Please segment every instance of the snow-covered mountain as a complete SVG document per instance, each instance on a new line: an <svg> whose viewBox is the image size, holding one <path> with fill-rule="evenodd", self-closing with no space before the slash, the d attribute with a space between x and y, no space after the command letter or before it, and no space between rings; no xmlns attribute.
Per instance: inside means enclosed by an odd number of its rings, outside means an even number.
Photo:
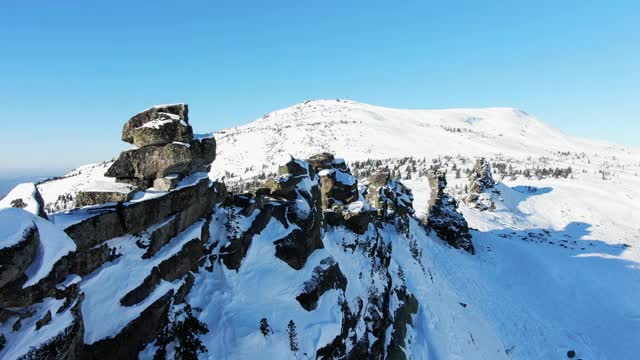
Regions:
<svg viewBox="0 0 640 360"><path fill-rule="evenodd" d="M269 114L249 124L210 135L193 135L186 104L153 106L127 121L122 139L139 147L122 153L116 160L82 167L62 177L38 184L17 186L0 204L0 358L63 358L356 359L633 359L640 351L640 150L568 136L519 110L508 108L435 110L397 110L342 100L321 100L302 103Z"/></svg>
<svg viewBox="0 0 640 360"><path fill-rule="evenodd" d="M246 125L217 132L216 137L221 154L225 154L213 166L214 171L221 174L228 172L244 177L272 170L283 153L304 158L324 151L336 154L350 161L411 156L432 158L442 155L461 155L473 157L500 154L517 158L536 157L558 151L562 152L610 154L637 160L639 152L621 146L571 137L520 110L509 108L425 110L405 110L386 108L345 100L319 100L305 102L270 113Z"/></svg>

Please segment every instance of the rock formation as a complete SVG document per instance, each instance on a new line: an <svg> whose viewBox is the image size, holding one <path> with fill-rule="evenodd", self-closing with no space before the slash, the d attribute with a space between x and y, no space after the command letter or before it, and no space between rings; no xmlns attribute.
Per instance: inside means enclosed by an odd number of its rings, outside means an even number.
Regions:
<svg viewBox="0 0 640 360"><path fill-rule="evenodd" d="M426 221L426 226L436 232L440 238L448 242L451 246L462 249L472 254L474 253L474 248L469 231L468 224L463 215L458 212L456 200L449 195L445 191L447 184L445 172L435 171L431 170L428 174L429 181L431 189L431 194Z"/></svg>
<svg viewBox="0 0 640 360"><path fill-rule="evenodd" d="M61 216L74 220L57 226L47 221L37 188L31 184L19 187L3 200L0 209L0 228L13 234L10 238L0 240L0 323L13 324L11 333L0 334L5 343L0 348L0 352L7 357L76 359L85 358L133 358L159 334L167 320L166 314L171 303L182 301L193 283L192 271L198 271L200 261L210 249L204 249L209 237L208 226L211 214L216 204L226 201L227 193L223 184L209 181L207 174L198 175L193 173L205 170L215 157L215 141L212 136L193 137L186 104L155 107L135 116L125 126L122 138L142 147L124 152L106 173L117 176L118 183L100 180L78 193L75 206L101 205L97 207L73 209ZM134 288L110 289L110 298L120 307L140 306L142 311L112 337L88 343L85 332L86 324L81 312L87 291L93 300L96 295L78 286L83 277L92 273L103 265L119 258L132 256L141 263L158 264L147 268L140 268L130 276L148 275ZM43 340L38 347L22 349L14 339L41 336L43 330L52 327L62 331L50 333L51 338ZM133 192L144 190L149 183L166 192L141 201L130 202ZM111 243L114 239L127 239L141 255L123 253ZM154 291L162 290L162 282L175 284L156 300ZM176 244L173 240L186 232L194 237ZM158 253L169 247L170 255L156 260Z"/></svg>
<svg viewBox="0 0 640 360"><path fill-rule="evenodd" d="M322 153L309 158L308 161L314 172L318 173L320 186L321 200L321 204L326 223L332 225L344 225L356 233L363 234L367 229L371 219L368 204L360 198L357 179L351 174L344 160L335 158L332 154L326 153Z"/></svg>
<svg viewBox="0 0 640 360"><path fill-rule="evenodd" d="M109 177L115 177L117 181L133 184L143 189L156 186L163 191L169 190L176 185L178 180L190 174L209 170L209 166L215 159L215 139L211 136L194 136L188 117L188 106L184 104L155 106L140 113L131 118L124 126L122 134L122 139L137 146L139 148L122 152L118 158L108 170L105 175Z"/></svg>
<svg viewBox="0 0 640 360"><path fill-rule="evenodd" d="M495 209L495 203L490 193L497 192L494 188L496 183L493 178L490 164L485 158L478 158L469 176L468 196L463 201L468 205L482 211Z"/></svg>

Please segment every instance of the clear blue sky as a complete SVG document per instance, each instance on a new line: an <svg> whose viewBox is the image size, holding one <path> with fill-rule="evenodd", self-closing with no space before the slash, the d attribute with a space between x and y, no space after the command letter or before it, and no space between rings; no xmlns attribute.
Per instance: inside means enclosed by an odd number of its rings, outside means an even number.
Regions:
<svg viewBox="0 0 640 360"><path fill-rule="evenodd" d="M0 0L0 154L0 169L23 167L61 168L112 158L127 145L119 141L122 124L135 113L157 103L189 102L195 131L212 131L249 122L265 113L308 99L340 97L391 107L424 108L507 106L522 108L570 134L640 146L640 2L636 1L311 1L102 1Z"/></svg>

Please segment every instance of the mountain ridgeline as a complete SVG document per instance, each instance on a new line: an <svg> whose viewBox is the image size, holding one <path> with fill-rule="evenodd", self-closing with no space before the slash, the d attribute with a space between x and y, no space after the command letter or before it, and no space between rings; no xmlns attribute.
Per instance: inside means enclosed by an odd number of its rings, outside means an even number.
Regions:
<svg viewBox="0 0 640 360"><path fill-rule="evenodd" d="M552 309L522 298L520 276L526 276L532 289L541 284L563 288L563 279L550 283L543 270L539 280L515 269L546 269L545 261L562 262L567 254L608 253L620 255L636 244L592 240L581 223L552 223L573 216L565 209L551 221L536 199L583 178L633 182L634 152L601 144L593 145L619 154L605 163L583 149L586 141L569 138L520 111L509 109L420 111L386 109L341 100L303 103L271 114L247 126L204 135L194 134L187 104L158 105L137 114L125 123L121 139L135 146L110 161L83 167L57 179L15 187L0 203L0 356L7 359L261 359L405 359L450 358L505 359L596 357L612 352L597 341L596 329L579 336L573 319L553 318ZM633 238L634 229L609 222L622 239ZM632 284L638 275L625 269L621 282ZM564 309L565 303L550 296L550 303ZM586 291L600 292L603 285L588 285Z"/></svg>

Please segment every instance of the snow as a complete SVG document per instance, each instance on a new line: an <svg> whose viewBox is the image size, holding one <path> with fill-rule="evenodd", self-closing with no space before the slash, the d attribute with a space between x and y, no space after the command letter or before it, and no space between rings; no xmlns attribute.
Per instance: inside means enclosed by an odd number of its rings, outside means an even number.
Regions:
<svg viewBox="0 0 640 360"><path fill-rule="evenodd" d="M50 273L55 263L64 256L76 250L76 244L63 230L47 220L34 216L34 221L39 231L40 243L37 255L34 261L25 272L28 279L22 287L25 288L36 284Z"/></svg>
<svg viewBox="0 0 640 360"><path fill-rule="evenodd" d="M25 273L27 280L23 285L24 288L34 285L50 273L55 263L62 257L68 254L76 249L76 245L71 238L69 238L63 230L46 220L30 213L22 209L14 208L7 208L5 209L0 209L0 248L5 248L13 246L20 242L23 238L23 234L32 226L36 226L39 233L39 243L36 257L33 262L27 269Z"/></svg>
<svg viewBox="0 0 640 360"><path fill-rule="evenodd" d="M33 315L21 321L21 325L18 330L14 330L12 326L17 319L13 317L0 325L0 331L5 337L6 341L5 345L0 351L0 358L5 359L16 359L20 358L31 350L39 347L72 325L74 319L71 310L75 303L68 307L61 313L56 312L63 306L65 299L46 298L40 303L33 306L31 309L35 311ZM52 317L51 322L37 330L35 324L38 320L44 317L48 310Z"/></svg>
<svg viewBox="0 0 640 360"><path fill-rule="evenodd" d="M29 212L36 215L39 213L40 207L36 199L36 186L32 183L24 183L18 185L11 190L0 202L0 208L5 208L12 207L11 202L18 199L22 200L26 206L24 209Z"/></svg>
<svg viewBox="0 0 640 360"><path fill-rule="evenodd" d="M174 121L180 118L178 116L173 114L163 113L170 117L169 119L159 119L150 121L146 123L137 128L146 128L159 129L166 124L176 122Z"/></svg>
<svg viewBox="0 0 640 360"><path fill-rule="evenodd" d="M108 245L117 249L121 256L112 262L106 264L91 274L83 278L80 286L85 295L85 299L82 304L82 313L85 325L84 339L86 344L91 344L106 337L116 335L130 322L138 317L140 313L170 290L177 290L182 284L181 280L170 282L163 280L159 284L145 300L133 306L122 306L119 299L141 284L145 278L151 273L152 268L179 252L186 243L200 236L203 221L198 221L161 248L152 259L141 259L146 250L139 248L136 244L136 236L129 235L107 241Z"/></svg>
<svg viewBox="0 0 640 360"><path fill-rule="evenodd" d="M566 151L608 154L615 153L622 157L633 160L640 158L640 151L616 145L571 137L532 116L513 108L452 109L434 110L414 110L386 108L352 101L318 100L299 104L273 112L246 125L221 131L215 134L219 156L212 165L212 179L219 178L229 172L240 178L246 178L274 171L277 164L274 160L290 154L296 158L303 159L322 152L329 152L350 161L410 156L431 158L441 155L462 155L474 157L480 155L503 154L522 159L535 155L541 155L557 151ZM470 118L476 119L469 123Z"/></svg>
<svg viewBox="0 0 640 360"><path fill-rule="evenodd" d="M0 249L8 248L14 246L22 241L24 236L29 229L35 226L33 214L30 213L22 209L12 208L6 208L4 209L0 209Z"/></svg>
<svg viewBox="0 0 640 360"><path fill-rule="evenodd" d="M390 109L349 101L319 100L276 111L247 125L216 133L219 155L209 176L213 179L232 172L225 180L249 178L276 170L276 159L289 154L302 159L326 150L350 161L408 157L432 159L442 155L471 158L512 159L533 168L537 166L573 167L572 179L501 179L495 211L479 211L465 206L459 192L468 182L468 178L454 179L450 171L447 190L459 200L460 209L471 226L477 255L450 248L434 235L427 235L414 219L407 240L386 228L380 234L393 242L392 267L404 269L408 290L417 297L420 307L408 336L413 340L408 351L414 358L441 359L533 359L566 358L568 350L575 350L579 359L632 359L640 350L640 313L636 305L640 302L640 161L639 149L571 137L549 126L524 111L508 108L425 110ZM207 307L202 315L213 330L203 338L210 346L208 357L242 345L253 348L238 358L285 357L290 353L283 335L285 319L337 325L339 317L301 313L294 305L282 305L284 314L264 306L282 284L270 284L272 276L293 287L297 282L268 255L274 250L253 244L242 266L261 268L252 274L217 272L216 280L199 278L200 296L212 290L223 297ZM333 256L348 279L347 300L367 293L366 283L375 279L357 277L367 265L367 259L345 252L341 244L355 236L338 227L324 236L325 249L315 251L302 272L310 271L318 257ZM425 176L401 181L412 190L417 218L425 215L431 191ZM258 312L280 320L274 337L254 336L260 316ZM417 262L411 248L411 238L422 251ZM319 347L307 344L300 349L311 354ZM604 167L611 173L604 181L597 171ZM241 299L253 299L258 293L261 301L244 304ZM557 152L585 153L581 157L561 155ZM250 295L238 284L250 282ZM262 252L261 259L250 258L255 250ZM261 280L269 283L270 287L260 287ZM247 319L232 315L240 311ZM318 175L330 175L331 169Z"/></svg>

